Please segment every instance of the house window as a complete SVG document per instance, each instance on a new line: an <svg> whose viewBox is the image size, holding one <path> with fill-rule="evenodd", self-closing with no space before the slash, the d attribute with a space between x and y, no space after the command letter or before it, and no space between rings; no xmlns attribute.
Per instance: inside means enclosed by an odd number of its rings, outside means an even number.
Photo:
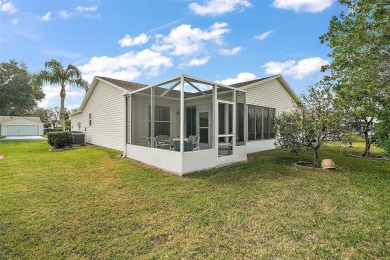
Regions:
<svg viewBox="0 0 390 260"><path fill-rule="evenodd" d="M273 122L275 115L275 109L271 108L261 107L252 105L248 105L248 140L254 140L271 139L275 137L273 130Z"/></svg>
<svg viewBox="0 0 390 260"><path fill-rule="evenodd" d="M159 106L155 106L155 119L154 117L155 123L155 127L154 132L155 130L154 136L160 135L166 135L170 136L170 108L168 107ZM151 122L150 113L151 108L149 105L149 114L148 112L149 118L149 137L151 134L151 129L150 124L151 126L150 120Z"/></svg>
<svg viewBox="0 0 390 260"><path fill-rule="evenodd" d="M89 117L88 115L89 121L88 119L89 123L89 126L92 126L92 113L89 113Z"/></svg>

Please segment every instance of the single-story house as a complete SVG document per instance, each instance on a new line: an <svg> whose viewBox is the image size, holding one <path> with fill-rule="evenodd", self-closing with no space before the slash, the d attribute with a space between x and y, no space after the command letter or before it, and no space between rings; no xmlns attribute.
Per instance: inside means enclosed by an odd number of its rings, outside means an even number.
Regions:
<svg viewBox="0 0 390 260"><path fill-rule="evenodd" d="M226 164L247 160L247 153L251 153L275 148L275 136L272 126L273 118L282 112L291 112L299 98L281 75L272 76L235 84L229 86L185 75L181 75L149 86L105 77L96 76L80 107L79 111L71 115L71 131L84 131L88 143L122 151L125 156L181 175Z"/></svg>
<svg viewBox="0 0 390 260"><path fill-rule="evenodd" d="M43 135L44 125L41 121L39 117L31 117L9 116L0 116L0 135L5 136L30 136Z"/></svg>

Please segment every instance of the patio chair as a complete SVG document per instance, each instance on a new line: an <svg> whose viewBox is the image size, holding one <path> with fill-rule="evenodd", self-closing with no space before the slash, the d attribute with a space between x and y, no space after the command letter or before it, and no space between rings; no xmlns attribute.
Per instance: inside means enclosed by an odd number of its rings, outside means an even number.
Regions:
<svg viewBox="0 0 390 260"><path fill-rule="evenodd" d="M168 141L169 139L168 135L157 135L156 137L160 138L159 139L159 141L164 142L164 141Z"/></svg>
<svg viewBox="0 0 390 260"><path fill-rule="evenodd" d="M155 148L171 149L170 148L170 144L165 142L163 142L162 138L161 140L161 135L157 136L154 139L155 144ZM167 137L166 141L168 139Z"/></svg>
<svg viewBox="0 0 390 260"><path fill-rule="evenodd" d="M226 151L228 156L231 152L233 147L233 139L232 137L229 143L226 143L218 144L218 150L220 151L219 154L223 155L223 151ZM236 140L236 144L238 139L238 137Z"/></svg>
<svg viewBox="0 0 390 260"><path fill-rule="evenodd" d="M184 141L184 152L191 151L193 151L193 148L192 143L190 139L187 140L189 141L185 140ZM175 140L174 143L174 150L176 151L180 151L180 140Z"/></svg>
<svg viewBox="0 0 390 260"><path fill-rule="evenodd" d="M191 140L193 150L195 151L200 149L199 144L200 138L201 137L192 135L187 139Z"/></svg>

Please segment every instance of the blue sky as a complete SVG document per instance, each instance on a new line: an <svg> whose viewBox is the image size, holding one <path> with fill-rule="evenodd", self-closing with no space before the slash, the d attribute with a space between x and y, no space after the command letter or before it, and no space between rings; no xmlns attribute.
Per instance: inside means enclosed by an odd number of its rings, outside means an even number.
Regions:
<svg viewBox="0 0 390 260"><path fill-rule="evenodd" d="M319 43L319 36L326 32L331 17L340 13L344 9L335 0L203 0L85 1L0 1L0 61L7 61L13 59L25 62L30 72L36 72L43 68L44 62L53 58L62 61L64 65L71 63L77 65L83 73L85 79L89 81L96 75L111 77L146 84L154 83L183 73L213 81L217 81L228 84L281 73L297 93L302 93L308 85L316 83L323 76L319 71L321 66L330 62L327 56L331 49ZM46 97L39 105L43 107L59 106L59 86L44 86ZM66 99L66 107L75 108L79 106L84 94L82 90L69 87Z"/></svg>

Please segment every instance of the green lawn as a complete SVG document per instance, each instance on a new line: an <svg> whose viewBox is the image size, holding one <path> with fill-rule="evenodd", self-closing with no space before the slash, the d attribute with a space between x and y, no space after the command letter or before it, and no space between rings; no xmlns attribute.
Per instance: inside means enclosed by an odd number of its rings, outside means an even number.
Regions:
<svg viewBox="0 0 390 260"><path fill-rule="evenodd" d="M183 178L174 176L130 160L116 160L117 152L93 147L86 147L58 152L49 152L49 147L45 141L25 142L0 142L0 151L5 157L0 163L0 259L9 258L169 258L299 258L348 258L361 259L390 257L390 209L390 161L377 161L343 157L337 148L328 147L322 154L322 158L332 158L343 170L339 172L326 172L297 169L290 166L292 162L302 159L311 159L311 153L296 156L287 151L277 150L249 155L249 162L209 171Z"/></svg>

